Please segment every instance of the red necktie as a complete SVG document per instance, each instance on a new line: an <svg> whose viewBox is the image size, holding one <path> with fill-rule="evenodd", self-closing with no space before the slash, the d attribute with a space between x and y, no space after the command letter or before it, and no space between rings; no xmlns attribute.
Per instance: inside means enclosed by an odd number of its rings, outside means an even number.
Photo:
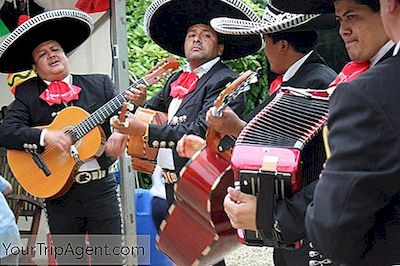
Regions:
<svg viewBox="0 0 400 266"><path fill-rule="evenodd" d="M271 84L269 90L269 94L271 95L277 90L278 90L283 81L283 75L278 75Z"/></svg>
<svg viewBox="0 0 400 266"><path fill-rule="evenodd" d="M172 82L171 85L171 89L170 96L181 99L185 97L185 96L196 88L198 80L199 80L198 76L195 73L191 72L183 72L176 81Z"/></svg>
<svg viewBox="0 0 400 266"><path fill-rule="evenodd" d="M61 81L53 81L39 97L48 103L50 106L54 104L61 104L62 102L67 103L73 100L79 99L79 94L81 90L81 88L77 86Z"/></svg>
<svg viewBox="0 0 400 266"><path fill-rule="evenodd" d="M351 61L345 65L334 81L328 86L331 87L335 87L339 84L343 82L349 82L357 77L369 69L370 63L369 61L358 63Z"/></svg>

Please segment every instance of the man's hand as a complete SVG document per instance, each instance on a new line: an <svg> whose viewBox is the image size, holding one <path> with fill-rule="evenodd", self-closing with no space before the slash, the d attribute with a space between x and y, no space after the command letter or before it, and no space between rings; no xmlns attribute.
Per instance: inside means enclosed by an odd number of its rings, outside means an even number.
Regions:
<svg viewBox="0 0 400 266"><path fill-rule="evenodd" d="M141 84L139 84L136 88L132 88L128 90L125 91L125 98L133 103L138 106L142 106L145 104L147 97L147 88L145 85Z"/></svg>
<svg viewBox="0 0 400 266"><path fill-rule="evenodd" d="M205 145L205 140L198 136L194 135L185 135L178 141L177 148L177 152L180 157L182 157L191 158L198 150L202 149Z"/></svg>
<svg viewBox="0 0 400 266"><path fill-rule="evenodd" d="M230 220L232 227L238 229L257 230L256 224L256 220L257 200L255 196L243 193L231 187L227 188L228 193L225 197L224 202L224 209L228 216Z"/></svg>
<svg viewBox="0 0 400 266"><path fill-rule="evenodd" d="M110 119L110 123L114 130L120 133L129 135L138 136L142 136L144 135L146 130L147 124L143 122L136 118L133 114L129 113L126 119L125 118L125 122L121 122L118 117L119 116L114 116Z"/></svg>
<svg viewBox="0 0 400 266"><path fill-rule="evenodd" d="M228 107L227 107L222 110L223 115L221 116L223 117L214 117L211 112L211 110L207 111L206 119L208 126L212 128L218 132L225 135L230 135L236 137L238 137L243 128L245 127L246 123L240 119L232 109Z"/></svg>
<svg viewBox="0 0 400 266"><path fill-rule="evenodd" d="M72 140L70 136L61 131L52 130L48 129L45 134L44 139L45 146L49 148L54 147L55 147L62 151L65 151L69 152L72 144Z"/></svg>
<svg viewBox="0 0 400 266"><path fill-rule="evenodd" d="M105 145L105 154L111 158L115 158L119 157L123 155L127 144L127 137L129 136L116 132L114 132L108 139Z"/></svg>

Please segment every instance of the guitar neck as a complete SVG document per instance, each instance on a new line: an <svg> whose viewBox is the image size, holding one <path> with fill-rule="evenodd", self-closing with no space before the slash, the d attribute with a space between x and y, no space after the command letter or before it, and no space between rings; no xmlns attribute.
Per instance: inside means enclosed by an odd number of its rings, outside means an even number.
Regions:
<svg viewBox="0 0 400 266"><path fill-rule="evenodd" d="M250 89L249 84L251 84L256 77L258 73L248 70L227 86L219 95L214 103L214 110L211 115L218 116L222 116L222 110L232 102L236 98L242 93ZM219 143L221 139L221 134L212 128L208 128L206 134L206 142L207 146L214 150L218 150ZM225 155L229 153L224 152Z"/></svg>
<svg viewBox="0 0 400 266"><path fill-rule="evenodd" d="M81 122L72 129L73 134L76 139L77 140L85 136L89 132L97 126L104 123L111 115L121 108L122 104L127 101L124 96L125 91L135 87L140 84L149 85L143 77L136 82L127 88L127 89L120 93L93 113L87 118Z"/></svg>

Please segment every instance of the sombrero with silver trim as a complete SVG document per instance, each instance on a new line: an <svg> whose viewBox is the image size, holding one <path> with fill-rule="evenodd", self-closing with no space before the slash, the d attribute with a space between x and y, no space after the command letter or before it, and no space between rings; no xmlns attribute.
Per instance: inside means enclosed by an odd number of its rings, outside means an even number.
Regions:
<svg viewBox="0 0 400 266"><path fill-rule="evenodd" d="M176 55L184 56L184 42L186 35L187 29L194 24L205 24L209 25L212 18L223 16L229 16L235 18L256 21L260 19L249 6L238 0L155 0L149 7L146 12L144 18L144 25L147 35L156 43L164 49ZM226 35L221 35L224 45L224 51L221 58L226 60L239 58L254 53L260 49L263 43L261 35L257 36L243 36L239 39Z"/></svg>
<svg viewBox="0 0 400 266"><path fill-rule="evenodd" d="M296 14L284 12L277 9L270 4L265 7L263 18L258 21L253 21L237 19L229 17L222 17L213 19L211 22L212 27L218 32L225 34L236 35L241 35L268 34L282 32L291 32L308 31L330 29L338 25L336 20L333 14Z"/></svg>
<svg viewBox="0 0 400 266"><path fill-rule="evenodd" d="M267 1L277 8L283 11L292 13L305 14L331 13L334 13L334 6L332 0L269 0Z"/></svg>
<svg viewBox="0 0 400 266"><path fill-rule="evenodd" d="M18 27L11 33L7 37L0 45L0 72L11 73L30 69L32 64L32 51L40 44L46 41L53 40L57 41L63 49L65 53L69 53L85 41L90 35L92 31L93 25L91 17L82 11L62 9L64 10L55 10L42 13L26 21Z"/></svg>

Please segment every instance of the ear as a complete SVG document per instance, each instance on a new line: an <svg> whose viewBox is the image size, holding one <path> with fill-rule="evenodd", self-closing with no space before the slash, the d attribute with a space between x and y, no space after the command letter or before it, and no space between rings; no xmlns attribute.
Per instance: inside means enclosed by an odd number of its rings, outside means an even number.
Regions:
<svg viewBox="0 0 400 266"><path fill-rule="evenodd" d="M282 53L287 53L289 49L290 46L287 40L280 40L279 43L279 51Z"/></svg>
<svg viewBox="0 0 400 266"><path fill-rule="evenodd" d="M389 12L391 13L395 12L397 7L398 7L398 0L391 0L389 1L390 5L389 8Z"/></svg>
<svg viewBox="0 0 400 266"><path fill-rule="evenodd" d="M32 69L35 73L36 71L36 65L34 64L30 65L32 66Z"/></svg>
<svg viewBox="0 0 400 266"><path fill-rule="evenodd" d="M381 8L382 12L388 14L392 13L395 9L396 5L396 1L398 0L385 0L380 2L383 4L381 4Z"/></svg>
<svg viewBox="0 0 400 266"><path fill-rule="evenodd" d="M217 50L218 54L218 56L221 56L223 54L224 48L224 44L218 44Z"/></svg>

